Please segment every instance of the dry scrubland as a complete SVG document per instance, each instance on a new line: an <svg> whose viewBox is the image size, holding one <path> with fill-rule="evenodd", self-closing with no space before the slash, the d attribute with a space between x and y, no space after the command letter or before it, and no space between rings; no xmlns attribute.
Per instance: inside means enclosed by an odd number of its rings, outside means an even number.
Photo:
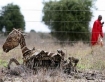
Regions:
<svg viewBox="0 0 105 82"><path fill-rule="evenodd" d="M34 46L36 49L36 51L45 50L45 51L54 52L56 53L57 51L57 49L62 49L66 54L65 59L66 59L70 56L72 56L79 59L79 64L78 62L77 69L80 71L91 71L89 72L94 71L102 71L103 75L105 74L105 70L104 72L105 66L105 44L102 48L100 47L96 48L93 54L91 54L91 46L90 48L89 44L84 44L81 42L74 43L72 46L67 44L66 42L62 47L59 43L58 44L56 39L51 37L49 34L37 33L29 33L31 34L27 34L26 39L26 43L28 48L32 49ZM30 77L30 75L26 77L25 76L23 77L17 77L13 76L13 77L7 79L11 79L14 80L9 82L17 82L17 78L19 82L87 82L83 79L77 79L79 80L72 78L68 78L71 76L62 73L58 71L50 71L46 73L45 74L42 70L36 75L31 75ZM21 50L19 45L17 48L16 48L12 50L8 53L4 53L2 50L2 46L6 38L7 37L5 37L1 35L0 38L0 68L6 67L8 62L10 58L14 57L15 58L21 62L22 64L22 55ZM1 75L0 75L1 78L6 77ZM99 81L99 80L96 82L105 82L105 81ZM51 75L55 77L50 77ZM90 82L89 80L88 82ZM92 82L94 82L93 80Z"/></svg>

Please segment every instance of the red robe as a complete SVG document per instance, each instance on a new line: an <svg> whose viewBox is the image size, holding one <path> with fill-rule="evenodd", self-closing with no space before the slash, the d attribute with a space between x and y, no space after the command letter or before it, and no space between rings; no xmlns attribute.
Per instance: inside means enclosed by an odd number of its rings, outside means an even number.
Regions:
<svg viewBox="0 0 105 82"><path fill-rule="evenodd" d="M93 25L92 32L91 41L91 45L95 45L97 42L99 35L100 33L100 35L103 39L103 36L102 26L101 22L98 20L96 20Z"/></svg>

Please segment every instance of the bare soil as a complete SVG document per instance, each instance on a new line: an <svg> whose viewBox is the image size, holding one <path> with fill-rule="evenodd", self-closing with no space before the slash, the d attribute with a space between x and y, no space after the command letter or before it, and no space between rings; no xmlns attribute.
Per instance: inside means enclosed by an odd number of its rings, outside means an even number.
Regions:
<svg viewBox="0 0 105 82"><path fill-rule="evenodd" d="M86 70L82 71L84 70L80 71L79 72L79 69L77 73L71 72L70 74L66 74L62 72L57 69L58 70L52 70L44 71L43 69L37 72L39 73L35 74L34 75L31 71L30 73L27 69L28 72L22 72L19 74L7 72L9 71L11 71L4 68L1 68L0 71L0 82L105 82L105 72L103 71L104 72L97 70L99 71L95 70ZM15 69L12 69L12 72L17 72L16 66Z"/></svg>

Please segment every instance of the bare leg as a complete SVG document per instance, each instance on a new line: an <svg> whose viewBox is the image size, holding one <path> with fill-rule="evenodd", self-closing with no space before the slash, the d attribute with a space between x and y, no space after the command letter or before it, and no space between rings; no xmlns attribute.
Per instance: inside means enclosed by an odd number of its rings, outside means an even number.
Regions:
<svg viewBox="0 0 105 82"><path fill-rule="evenodd" d="M10 66L13 61L16 65L20 65L20 64L15 58L11 58L8 64L8 69L10 69Z"/></svg>

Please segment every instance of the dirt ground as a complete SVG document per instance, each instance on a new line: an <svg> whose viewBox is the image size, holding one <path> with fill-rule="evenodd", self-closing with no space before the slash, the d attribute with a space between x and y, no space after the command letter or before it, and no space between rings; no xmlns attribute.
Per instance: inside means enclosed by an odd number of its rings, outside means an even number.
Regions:
<svg viewBox="0 0 105 82"><path fill-rule="evenodd" d="M12 73L8 72L8 70L4 68L0 68L0 82L105 82L105 71L101 72L102 71L92 70L85 70L79 71L79 69L77 73L72 72L69 74L62 73L61 71L57 70L49 70L45 72L46 71L41 70L36 74L32 74L31 72L27 72L26 74L26 72L22 73L22 72L18 75L14 74L16 73ZM16 69L16 67L14 71L17 72ZM13 72L13 70L11 71Z"/></svg>

